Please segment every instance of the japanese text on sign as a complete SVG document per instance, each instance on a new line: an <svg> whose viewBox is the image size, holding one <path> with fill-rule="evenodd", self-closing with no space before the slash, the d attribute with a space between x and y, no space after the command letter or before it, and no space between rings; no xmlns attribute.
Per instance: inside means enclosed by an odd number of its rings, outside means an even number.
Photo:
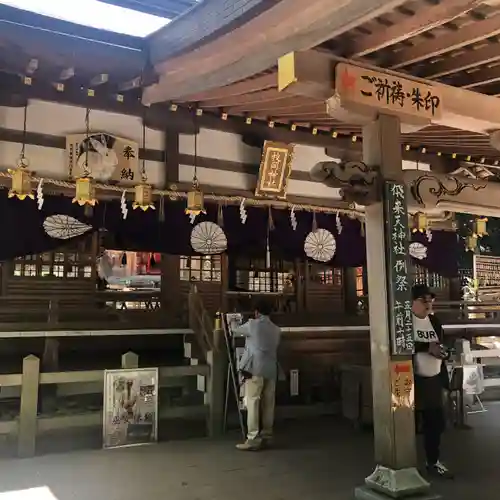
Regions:
<svg viewBox="0 0 500 500"><path fill-rule="evenodd" d="M409 408L413 407L414 401L414 389L413 378L412 361L398 361L391 363L391 378L392 400L392 406L393 410L403 407Z"/></svg>
<svg viewBox="0 0 500 500"><path fill-rule="evenodd" d="M255 196L271 196L281 198L286 198L287 183L291 168L291 164L293 157L293 145L265 141L259 172L259 177L256 189Z"/></svg>
<svg viewBox="0 0 500 500"><path fill-rule="evenodd" d="M413 327L411 293L411 286L408 269L408 245L409 235L405 188L403 184L391 182L385 182L384 199L385 219L388 225L386 235L387 261L387 280L389 308L389 325L392 343L393 354L411 354L413 350Z"/></svg>
<svg viewBox="0 0 500 500"><path fill-rule="evenodd" d="M408 118L427 121L437 120L441 118L443 105L439 88L385 73L373 71L343 63L336 65L335 86L340 99L341 105L347 108L353 106L358 110L360 106L375 109L383 109L393 114L404 116Z"/></svg>

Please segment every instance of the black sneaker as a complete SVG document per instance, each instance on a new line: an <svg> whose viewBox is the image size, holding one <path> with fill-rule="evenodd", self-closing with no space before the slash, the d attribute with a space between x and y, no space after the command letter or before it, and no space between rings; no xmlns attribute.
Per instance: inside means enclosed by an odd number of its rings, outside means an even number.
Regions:
<svg viewBox="0 0 500 500"><path fill-rule="evenodd" d="M438 461L433 465L427 465L427 470L431 475L440 477L446 479L454 479L454 476L442 462Z"/></svg>

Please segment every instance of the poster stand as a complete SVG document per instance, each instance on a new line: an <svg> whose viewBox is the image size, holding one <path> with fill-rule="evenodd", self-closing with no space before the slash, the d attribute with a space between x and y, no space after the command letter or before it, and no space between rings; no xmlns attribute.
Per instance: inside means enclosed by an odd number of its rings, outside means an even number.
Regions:
<svg viewBox="0 0 500 500"><path fill-rule="evenodd" d="M242 314L238 313L222 313L222 324L228 361L228 367L226 380L225 403L224 407L223 432L226 432L227 428L231 390L232 387L234 400L236 403L238 414L239 424L243 439L246 439L246 433L244 413L244 405L243 398L241 394L241 388L240 379L238 371L238 349L235 343L235 337L233 333L233 328L241 325L243 320Z"/></svg>

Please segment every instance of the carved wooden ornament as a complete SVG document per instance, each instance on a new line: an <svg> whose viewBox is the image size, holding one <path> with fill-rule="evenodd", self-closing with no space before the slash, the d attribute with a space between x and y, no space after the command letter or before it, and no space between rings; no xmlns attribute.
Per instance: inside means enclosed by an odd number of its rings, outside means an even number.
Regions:
<svg viewBox="0 0 500 500"><path fill-rule="evenodd" d="M282 199L286 199L288 179L290 175L293 161L294 145L284 143L265 141L262 154L257 185L255 192L255 196L262 197L266 197Z"/></svg>

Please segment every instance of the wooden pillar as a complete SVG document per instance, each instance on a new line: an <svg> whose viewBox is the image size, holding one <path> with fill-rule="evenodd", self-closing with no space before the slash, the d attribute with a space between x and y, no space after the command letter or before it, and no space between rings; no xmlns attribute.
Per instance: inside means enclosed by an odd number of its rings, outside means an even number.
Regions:
<svg viewBox="0 0 500 500"><path fill-rule="evenodd" d="M208 421L208 433L210 437L216 437L221 435L223 431L224 407L225 383L225 379L227 371L227 357L223 345L223 333L222 329L216 329L213 333L214 350L208 352L207 361L210 368L210 372L208 378L208 404L209 408Z"/></svg>
<svg viewBox="0 0 500 500"><path fill-rule="evenodd" d="M44 349L41 362L42 368L42 372L48 373L49 372L59 372L59 339L49 337L44 340ZM55 411L57 408L57 394L58 384L46 384L40 387L39 393L41 410L45 413L49 413Z"/></svg>
<svg viewBox="0 0 500 500"><path fill-rule="evenodd" d="M18 456L22 458L34 457L36 451L37 417L40 364L40 359L32 354L24 358L23 363L21 397L19 422L18 431Z"/></svg>
<svg viewBox="0 0 500 500"><path fill-rule="evenodd" d="M357 310L357 303L358 299L357 297L356 282L357 274L356 276L357 268L344 268L343 271L343 281L345 312L349 314L356 314Z"/></svg>
<svg viewBox="0 0 500 500"><path fill-rule="evenodd" d="M418 495L414 498L434 498L428 496L429 485L420 475L417 468L415 428L413 410L411 406L394 406L393 401L392 379L395 362L407 363L411 360L410 356L393 356L393 340L390 334L394 311L389 307L395 298L395 288L387 277L393 272L389 267L388 249L386 245L388 228L385 218L384 202L382 198L377 202L366 207L366 231L370 327L375 455L376 469L365 481L366 486L356 489L356 498L362 499L387 498L397 498L410 495ZM400 136L400 123L397 117L386 115L380 115L377 120L363 127L363 149L364 161L367 165L379 167L384 181L402 181L402 160ZM407 230L402 242L407 245L409 235ZM401 258L408 260L407 254Z"/></svg>

